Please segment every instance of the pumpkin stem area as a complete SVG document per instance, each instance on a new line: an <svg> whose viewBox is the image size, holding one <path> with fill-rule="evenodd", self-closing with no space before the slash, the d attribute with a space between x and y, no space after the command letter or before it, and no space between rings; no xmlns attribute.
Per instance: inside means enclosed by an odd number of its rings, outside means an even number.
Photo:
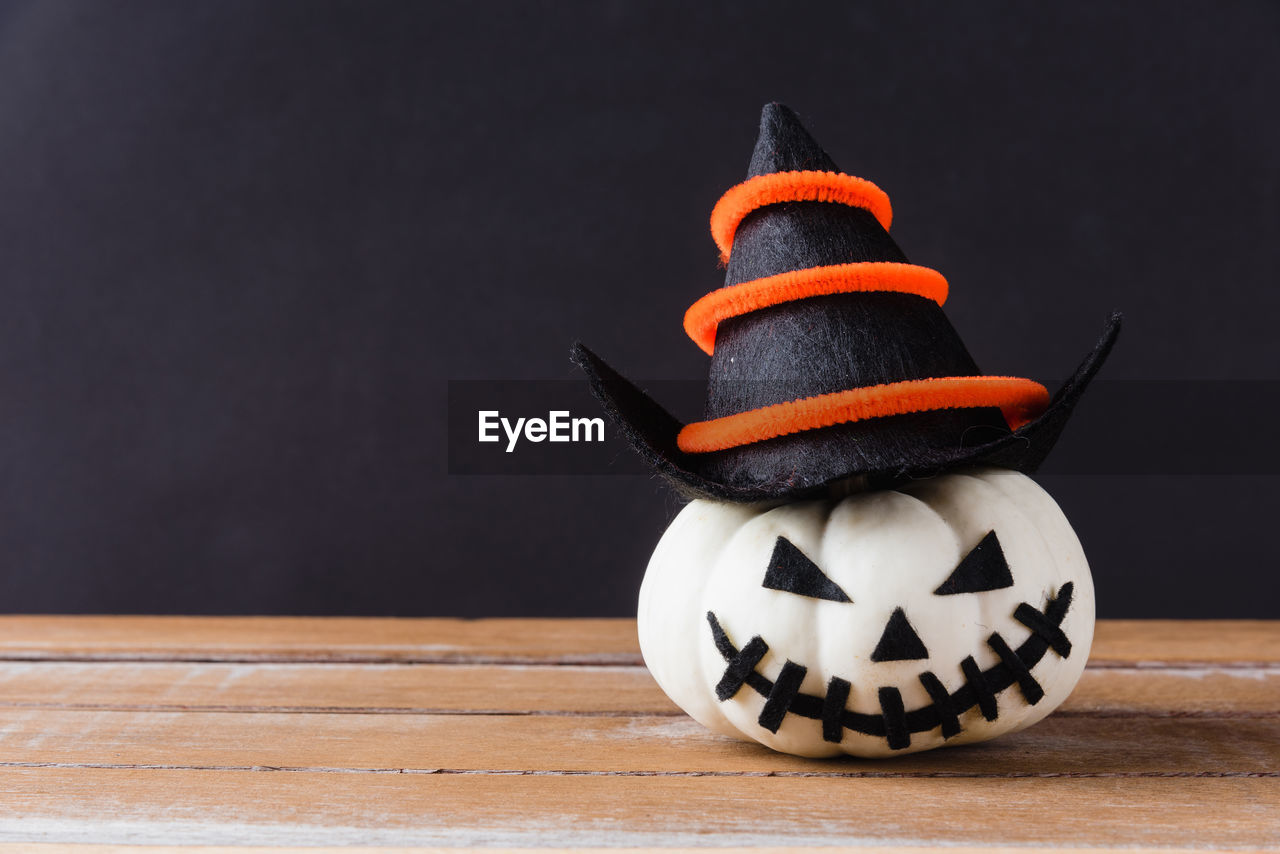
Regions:
<svg viewBox="0 0 1280 854"><path fill-rule="evenodd" d="M865 492L870 489L869 479L865 474L833 481L828 486L828 497L833 500L840 500L849 496Z"/></svg>

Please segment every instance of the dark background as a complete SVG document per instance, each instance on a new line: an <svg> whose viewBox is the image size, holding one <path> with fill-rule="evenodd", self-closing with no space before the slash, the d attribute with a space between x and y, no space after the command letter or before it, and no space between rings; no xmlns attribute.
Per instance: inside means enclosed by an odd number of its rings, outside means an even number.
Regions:
<svg viewBox="0 0 1280 854"><path fill-rule="evenodd" d="M649 551L679 502L646 475L450 475L445 420L450 381L576 380L567 346L581 336L631 377L698 381L708 363L680 330L682 311L721 277L705 223L718 194L744 176L761 104L774 98L794 106L843 168L879 183L894 199L894 235L912 260L944 271L953 288L946 310L984 370L1060 381L1091 346L1109 309L1123 308L1129 321L1097 395L1086 399L1057 452L1070 463L1041 478L1075 524L1094 568L1102 617L1278 617L1275 447L1280 209L1280 9L1273 2L1162 4L536 3L28 3L0 4L0 610L14 611L479 615L629 615Z"/></svg>

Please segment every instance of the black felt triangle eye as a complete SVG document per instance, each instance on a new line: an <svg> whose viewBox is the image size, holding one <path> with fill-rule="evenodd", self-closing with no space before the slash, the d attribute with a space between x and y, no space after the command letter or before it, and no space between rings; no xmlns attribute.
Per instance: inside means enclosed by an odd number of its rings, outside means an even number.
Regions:
<svg viewBox="0 0 1280 854"><path fill-rule="evenodd" d="M778 536L763 583L764 587L803 596L838 602L851 602L846 593L819 569L814 563L786 538Z"/></svg>
<svg viewBox="0 0 1280 854"><path fill-rule="evenodd" d="M933 592L938 595L949 595L980 592L1006 588L1014 585L1010 570L995 532L991 531L968 553L943 584Z"/></svg>

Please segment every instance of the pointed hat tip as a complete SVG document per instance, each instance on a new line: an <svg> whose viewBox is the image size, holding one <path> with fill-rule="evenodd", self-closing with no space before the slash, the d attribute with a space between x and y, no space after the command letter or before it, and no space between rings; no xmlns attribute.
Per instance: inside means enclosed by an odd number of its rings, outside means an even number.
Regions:
<svg viewBox="0 0 1280 854"><path fill-rule="evenodd" d="M761 112L761 127L763 128L768 123L776 120L780 118L789 118L797 122L799 121L794 111L786 105L778 101L770 101L763 106Z"/></svg>
<svg viewBox="0 0 1280 854"><path fill-rule="evenodd" d="M761 112L759 132L748 170L748 178L776 172L804 170L831 171L841 171L805 128L796 113L784 104L775 101L765 104Z"/></svg>

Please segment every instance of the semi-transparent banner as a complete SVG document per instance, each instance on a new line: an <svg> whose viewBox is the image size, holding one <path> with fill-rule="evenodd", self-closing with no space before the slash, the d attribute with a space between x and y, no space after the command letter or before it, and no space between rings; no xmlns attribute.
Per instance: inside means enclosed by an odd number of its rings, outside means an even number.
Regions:
<svg viewBox="0 0 1280 854"><path fill-rule="evenodd" d="M1280 381L1212 380L1112 381L1094 381L1041 470L1043 474L1182 475L1280 475ZM448 473L456 475L648 474L647 469L580 380L470 380L448 382ZM639 384L682 422L701 419L705 382L696 381L653 381Z"/></svg>

